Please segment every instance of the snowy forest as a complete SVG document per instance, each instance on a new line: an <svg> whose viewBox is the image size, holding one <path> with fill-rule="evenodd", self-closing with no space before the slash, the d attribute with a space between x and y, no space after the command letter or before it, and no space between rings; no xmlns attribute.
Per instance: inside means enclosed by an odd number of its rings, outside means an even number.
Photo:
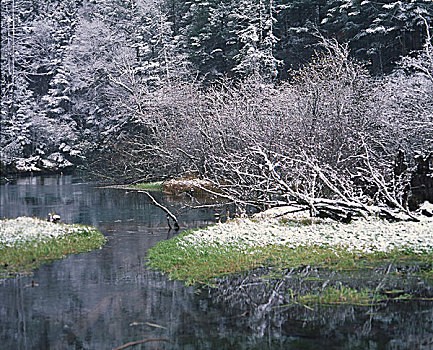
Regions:
<svg viewBox="0 0 433 350"><path fill-rule="evenodd" d="M378 209L387 216L397 215L379 205L408 214L408 208L427 198L429 191L424 189L415 201L411 196L420 180L433 166L433 54L432 39L433 1L300 0L1 0L1 172L3 176L15 172L64 171L79 166L112 181L125 182L151 181L189 175L205 178L220 195L239 204L267 207L297 201L313 208L330 207L330 200L361 215ZM332 214L341 215L340 208Z"/></svg>

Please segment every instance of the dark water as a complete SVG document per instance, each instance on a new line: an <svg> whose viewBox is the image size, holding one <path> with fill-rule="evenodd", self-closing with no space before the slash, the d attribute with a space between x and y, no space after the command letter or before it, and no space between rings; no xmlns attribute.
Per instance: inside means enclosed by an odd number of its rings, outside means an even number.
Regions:
<svg viewBox="0 0 433 350"><path fill-rule="evenodd" d="M20 178L16 183L1 186L0 202L1 206L0 217L34 216L45 217L49 211L57 211L64 222L91 224L99 228L108 238L108 243L101 250L69 257L42 267L31 276L0 281L0 349L113 349L129 342L143 340L148 342L127 349L433 349L433 303L428 301L397 303L372 307L325 307L283 306L291 282L289 278L263 283L253 276L221 281L214 289L198 291L184 287L182 283L167 280L163 275L145 268L146 250L157 242L173 235L168 231L165 215L157 208L151 205L144 195L121 190L98 188L70 176ZM182 227L196 227L210 223L214 215L205 209L179 213ZM168 204L179 208L186 204L169 198L158 198Z"/></svg>

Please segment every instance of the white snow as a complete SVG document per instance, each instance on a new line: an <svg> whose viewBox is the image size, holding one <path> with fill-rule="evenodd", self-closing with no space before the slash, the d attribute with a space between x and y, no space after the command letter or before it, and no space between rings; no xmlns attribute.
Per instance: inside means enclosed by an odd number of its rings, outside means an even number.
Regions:
<svg viewBox="0 0 433 350"><path fill-rule="evenodd" d="M91 230L91 227L69 225L58 223L54 223L35 218L25 217L19 217L15 219L10 219L0 220L0 248L10 247L18 245L22 243L44 241L74 233L81 232L84 230Z"/></svg>
<svg viewBox="0 0 433 350"><path fill-rule="evenodd" d="M322 220L315 223L306 225L295 221L283 224L278 219L272 218L251 219L247 218L240 218L224 223L220 223L198 231L186 236L179 242L179 246L188 246L192 244L198 248L210 245L222 246L227 245L238 247L242 249L250 247L259 247L267 245L287 245L291 247L306 246L312 245L342 247L350 251L359 251L367 253L376 252L387 252L394 249L409 249L417 253L433 251L433 220L428 219L418 222L400 222L392 223L376 219L354 221L350 224L339 223L329 220Z"/></svg>

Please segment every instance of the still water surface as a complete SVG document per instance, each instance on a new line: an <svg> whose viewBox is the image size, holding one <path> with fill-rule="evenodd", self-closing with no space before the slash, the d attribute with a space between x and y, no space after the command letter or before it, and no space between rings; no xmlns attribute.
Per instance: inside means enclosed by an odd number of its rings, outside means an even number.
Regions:
<svg viewBox="0 0 433 350"><path fill-rule="evenodd" d="M433 349L433 304L429 302L402 303L370 308L352 307L319 308L309 309L302 306L286 308L280 306L284 296L277 294L282 281L271 281L267 284L260 283L251 276L230 280L221 280L215 289L198 291L184 286L181 282L170 281L160 274L145 267L146 250L159 241L171 237L164 213L150 204L143 194L99 187L70 176L48 176L23 178L1 187L0 202L0 217L34 216L45 217L50 210L59 213L64 222L89 224L97 227L107 236L108 242L101 250L69 257L42 267L31 276L0 281L0 349L113 349L129 342L144 340L148 341L131 349ZM179 216L182 227L197 227L211 223L214 215L208 210L181 211ZM179 209L187 203L167 197L159 197L164 202Z"/></svg>

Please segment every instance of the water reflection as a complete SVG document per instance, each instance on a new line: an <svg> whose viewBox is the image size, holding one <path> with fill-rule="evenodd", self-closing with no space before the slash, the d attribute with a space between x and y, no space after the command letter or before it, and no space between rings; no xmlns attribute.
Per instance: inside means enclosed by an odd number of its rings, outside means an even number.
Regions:
<svg viewBox="0 0 433 350"><path fill-rule="evenodd" d="M0 281L0 334L2 342L1 348L10 349L110 349L137 339L158 338L171 339L169 344L157 343L157 347L180 348L190 341L195 342L195 337L188 337L183 328L190 325L191 314L200 313L197 297L192 288L186 288L180 283L169 281L158 273L146 269L144 258L148 248L169 235L165 214L161 210L150 204L144 195L111 189L102 189L81 182L71 176L39 177L20 179L15 183L2 186L0 198L1 208L0 217L33 216L44 217L52 210L60 214L64 222L76 222L95 225L109 238L107 245L100 250L89 253L71 256L40 268L33 276ZM179 217L181 224L194 227L208 224L213 217L209 209L183 213ZM153 345L147 342L146 349ZM203 338L207 332L203 331Z"/></svg>
<svg viewBox="0 0 433 350"><path fill-rule="evenodd" d="M0 217L34 216L39 217L46 217L48 213L54 211L60 215L63 222L72 223L83 223L98 226L103 223L109 224L118 223L129 223L132 230L140 229L140 225L146 228L153 227L160 228L167 225L164 213L153 205L144 194L109 188L100 188L95 185L84 183L70 175L65 176L31 177L18 179L15 184L8 184L1 186L0 205ZM209 221L212 217L209 210L182 211L179 220L183 226L190 226L201 225ZM173 203L172 198L164 197L159 192L153 195L160 201L165 202L170 201L170 206L177 205L179 210L183 205L180 201ZM124 231L123 225L120 231Z"/></svg>
<svg viewBox="0 0 433 350"><path fill-rule="evenodd" d="M266 338L283 345L289 349L315 349L319 348L336 349L433 349L433 286L413 276L402 278L392 274L391 268L381 269L372 275L372 271L344 272L339 273L307 268L287 270L281 277L271 277L276 273L269 269L259 269L235 278L224 278L219 280L213 288L209 290L209 300L228 311L229 328L248 330L252 339L261 342ZM416 300L402 302L392 301L364 306L340 305L333 306L319 305L303 305L297 302L297 296L320 291L326 286L338 286L342 284L352 288L360 289L368 287L380 293L387 290L402 289L416 297Z"/></svg>
<svg viewBox="0 0 433 350"><path fill-rule="evenodd" d="M45 217L49 211L57 211L65 222L78 222L97 226L110 240L103 249L84 254L71 256L42 267L32 276L0 281L0 349L112 349L129 342L143 340L154 340L134 347L145 349L416 349L431 349L433 345L433 310L431 302L394 303L366 308L343 306L334 308L322 307L307 308L301 305L284 306L290 302L289 291L294 287L316 289L322 284L313 278L307 283L290 273L283 279L268 279L265 284L259 273L232 279L222 279L216 287L199 293L146 268L144 258L149 247L173 234L169 233L165 216L161 210L150 204L146 196L114 189L98 188L71 176L19 178L16 183L1 186L0 201L0 217L32 216ZM177 214L182 226L194 227L210 223L213 214L204 209ZM425 295L433 296L432 288L413 279L402 282L407 288L418 289ZM158 197L165 204L183 206L172 198ZM312 277L325 278L316 271L305 271ZM377 283L359 277L360 283ZM334 276L334 280L342 280L344 276Z"/></svg>

